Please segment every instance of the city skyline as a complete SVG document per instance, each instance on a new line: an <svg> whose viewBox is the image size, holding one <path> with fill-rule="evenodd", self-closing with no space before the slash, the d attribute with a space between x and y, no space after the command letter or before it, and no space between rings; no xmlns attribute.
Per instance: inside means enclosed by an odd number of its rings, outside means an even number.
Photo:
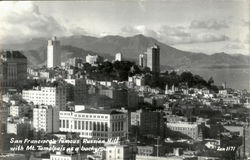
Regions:
<svg viewBox="0 0 250 160"><path fill-rule="evenodd" d="M247 0L122 0L101 0L97 1L85 0L81 1L34 1L0 2L1 13L0 18L0 50L1 126L1 156L8 159L28 160L81 160L85 159L102 160L158 160L188 159L197 160L213 159L234 160L250 159L250 119L249 42L249 5Z"/></svg>
<svg viewBox="0 0 250 160"><path fill-rule="evenodd" d="M41 37L46 38L56 35L58 36L85 35L97 37L102 37L108 35L133 36L133 35L140 34L154 38L161 42L168 44L178 49L195 52L201 52L210 54L220 52L248 54L249 32L248 27L249 23L248 4L248 0L233 1L217 1L213 0L207 1L176 1L169 0L165 1L98 1L72 1L62 2L58 1L54 2L0 2L0 7L3 13L0 18L3 24L0 28L0 35L1 43L18 43L32 39ZM20 36L16 40L16 34ZM18 32L11 32L16 29Z"/></svg>

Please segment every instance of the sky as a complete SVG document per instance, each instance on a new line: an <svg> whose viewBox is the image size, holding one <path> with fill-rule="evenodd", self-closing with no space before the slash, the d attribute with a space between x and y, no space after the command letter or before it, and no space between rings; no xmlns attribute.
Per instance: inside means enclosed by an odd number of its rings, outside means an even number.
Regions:
<svg viewBox="0 0 250 160"><path fill-rule="evenodd" d="M181 50L196 52L201 52L209 54L221 52L233 54L239 53L244 54L249 54L249 7L248 0L153 0L105 0L97 1L90 1L31 1L0 2L0 8L1 12L0 17L0 44L21 43L28 40L41 37L46 38L54 36L63 37L61 36L84 35L102 37L108 35L132 36L139 34L155 38L159 41Z"/></svg>

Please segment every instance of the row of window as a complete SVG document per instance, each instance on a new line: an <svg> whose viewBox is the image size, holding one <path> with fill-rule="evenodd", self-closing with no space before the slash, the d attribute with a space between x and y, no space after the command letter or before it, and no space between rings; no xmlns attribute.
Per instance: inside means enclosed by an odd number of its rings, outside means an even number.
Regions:
<svg viewBox="0 0 250 160"><path fill-rule="evenodd" d="M92 115L78 114L79 115L75 114L75 117L80 117L93 118L100 118L104 119L102 118L108 119L108 116L100 116Z"/></svg>
<svg viewBox="0 0 250 160"><path fill-rule="evenodd" d="M108 123L106 122L100 122L84 121L79 121L75 120L74 123L74 129L82 130L86 130L101 131L108 131ZM60 128L69 128L69 120L60 120ZM72 125L71 128L72 130Z"/></svg>

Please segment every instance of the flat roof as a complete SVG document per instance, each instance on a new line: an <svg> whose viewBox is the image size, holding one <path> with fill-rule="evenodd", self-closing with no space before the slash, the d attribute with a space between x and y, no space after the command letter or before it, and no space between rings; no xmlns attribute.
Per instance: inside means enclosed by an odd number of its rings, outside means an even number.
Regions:
<svg viewBox="0 0 250 160"><path fill-rule="evenodd" d="M86 110L82 110L75 113L89 113L104 114L121 114L124 112L120 112L115 110L112 110L108 109L110 110L106 110L96 109L98 110L92 109L84 109Z"/></svg>

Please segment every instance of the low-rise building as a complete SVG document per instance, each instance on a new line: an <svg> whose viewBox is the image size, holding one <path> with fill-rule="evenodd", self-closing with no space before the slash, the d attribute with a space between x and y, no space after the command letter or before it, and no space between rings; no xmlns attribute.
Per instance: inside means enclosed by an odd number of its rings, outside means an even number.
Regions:
<svg viewBox="0 0 250 160"><path fill-rule="evenodd" d="M76 111L60 111L60 131L66 132L70 132L79 133L80 137L89 138L98 138L105 139L117 137L125 137L127 134L127 114L122 112L114 111L116 110L85 109L86 110Z"/></svg>
<svg viewBox="0 0 250 160"><path fill-rule="evenodd" d="M196 140L197 140L199 136L199 132L200 130L199 125L195 123L181 122L174 123L168 122L167 124L167 128L171 129L172 131L176 131L188 136L193 139Z"/></svg>
<svg viewBox="0 0 250 160"><path fill-rule="evenodd" d="M103 60L103 58L97 55L89 55L89 53L86 57L86 63L88 63L92 65L96 64L94 63L102 62Z"/></svg>
<svg viewBox="0 0 250 160"><path fill-rule="evenodd" d="M148 156L152 155L154 150L153 146L137 146L137 155Z"/></svg>
<svg viewBox="0 0 250 160"><path fill-rule="evenodd" d="M123 145L116 144L118 145L110 145L106 146L106 160L135 160L136 158L136 148L132 145L127 144Z"/></svg>
<svg viewBox="0 0 250 160"><path fill-rule="evenodd" d="M11 118L13 117L9 118L9 119L7 123L7 133L10 134L14 134L19 136L25 138L29 136L29 133L31 129L32 124L30 120L26 117L22 118Z"/></svg>

